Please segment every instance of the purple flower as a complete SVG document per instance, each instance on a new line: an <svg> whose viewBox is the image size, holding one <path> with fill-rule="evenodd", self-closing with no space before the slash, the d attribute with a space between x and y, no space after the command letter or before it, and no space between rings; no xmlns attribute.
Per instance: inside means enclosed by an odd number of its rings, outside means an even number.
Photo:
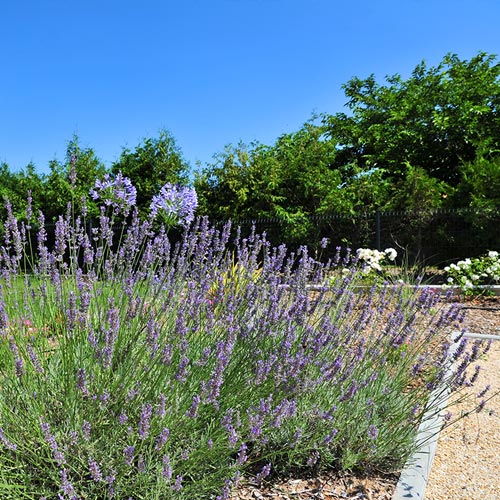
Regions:
<svg viewBox="0 0 500 500"><path fill-rule="evenodd" d="M198 408L201 401L201 399L199 395L195 395L194 394L193 399L191 406L186 412L186 416L193 419L197 417L198 412Z"/></svg>
<svg viewBox="0 0 500 500"><path fill-rule="evenodd" d="M370 425L368 429L368 437L371 439L376 439L378 435L379 431L376 426L372 425Z"/></svg>
<svg viewBox="0 0 500 500"><path fill-rule="evenodd" d="M164 394L160 394L158 400L158 406L156 412L156 413L160 418L164 418L166 414L166 397Z"/></svg>
<svg viewBox="0 0 500 500"><path fill-rule="evenodd" d="M77 387L82 393L84 397L89 397L90 395L87 385L86 380L85 373L84 369L78 369L77 376Z"/></svg>
<svg viewBox="0 0 500 500"><path fill-rule="evenodd" d="M180 491L182 488L182 483L183 477L179 475L177 475L174 485L172 487L173 490L176 491Z"/></svg>
<svg viewBox="0 0 500 500"><path fill-rule="evenodd" d="M477 398L479 398L479 399L483 398L486 393L490 390L490 385L486 385L484 389L480 392L477 394Z"/></svg>
<svg viewBox="0 0 500 500"><path fill-rule="evenodd" d="M239 450L237 458L237 464L241 466L242 465L247 461L248 457L246 451L247 451L247 447L245 443L242 443Z"/></svg>
<svg viewBox="0 0 500 500"><path fill-rule="evenodd" d="M107 477L106 475L106 481L108 485L108 495L110 498L114 497L115 491L113 485L116 480L115 474L113 470Z"/></svg>
<svg viewBox="0 0 500 500"><path fill-rule="evenodd" d="M331 432L325 436L324 440L324 444L330 444L334 438L338 433L338 429L333 428Z"/></svg>
<svg viewBox="0 0 500 500"><path fill-rule="evenodd" d="M270 463L266 465L262 468L262 469L256 476L256 481L259 483L261 483L263 479L270 475L271 467L271 463Z"/></svg>
<svg viewBox="0 0 500 500"><path fill-rule="evenodd" d="M7 448L11 450L15 450L17 449L17 445L13 443L10 442L5 436L4 432L2 428L0 428L0 442Z"/></svg>
<svg viewBox="0 0 500 500"><path fill-rule="evenodd" d="M140 415L138 429L139 437L142 439L146 439L149 434L149 430L151 422L151 418L153 409L152 404L148 403L142 406L142 410Z"/></svg>
<svg viewBox="0 0 500 500"><path fill-rule="evenodd" d="M91 424L88 422L84 420L84 421L82 424L82 433L84 437L84 439L88 441L90 438L91 428Z"/></svg>
<svg viewBox="0 0 500 500"><path fill-rule="evenodd" d="M68 496L73 500L74 499L76 500L77 498L74 488L68 479L67 475L67 471L66 469L62 469L61 471L60 469L61 481L61 486L64 494Z"/></svg>
<svg viewBox="0 0 500 500"><path fill-rule="evenodd" d="M89 458L88 461L89 470L92 478L95 482L101 482L103 478L102 473L98 464L93 458Z"/></svg>
<svg viewBox="0 0 500 500"><path fill-rule="evenodd" d="M164 455L162 461L163 465L162 472L162 476L168 480L170 480L170 479L172 475L172 471L170 463L170 459L168 455Z"/></svg>
<svg viewBox="0 0 500 500"><path fill-rule="evenodd" d="M157 441L156 448L159 452L161 449L165 444L169 437L170 433L169 429L165 428L161 431L161 432L157 439Z"/></svg>
<svg viewBox="0 0 500 500"><path fill-rule="evenodd" d="M125 464L131 466L133 462L134 457L134 453L135 447L133 446L127 446L129 447L125 447L123 451L125 458Z"/></svg>
<svg viewBox="0 0 500 500"><path fill-rule="evenodd" d="M58 444L55 437L51 432L50 425L42 420L40 422L40 427L44 436L45 440L49 445L50 449L52 450L52 454L54 458L59 465L62 465L66 463L65 457L63 453L59 449Z"/></svg>
<svg viewBox="0 0 500 500"><path fill-rule="evenodd" d="M77 157L75 154L71 154L70 159L70 165L69 178L72 189L74 189L76 185L77 175L76 169Z"/></svg>
<svg viewBox="0 0 500 500"><path fill-rule="evenodd" d="M194 219L194 213L198 205L198 201L196 191L191 188L167 183L161 188L159 193L153 197L150 207L152 219L159 215L163 217L164 221L173 224L180 224L185 227L189 226Z"/></svg>
<svg viewBox="0 0 500 500"><path fill-rule="evenodd" d="M19 354L18 348L13 337L9 337L9 345L11 350L14 355L15 360L16 374L19 378L22 376L24 371L23 366L23 361Z"/></svg>
<svg viewBox="0 0 500 500"><path fill-rule="evenodd" d="M94 200L101 199L105 205L113 207L115 214L121 211L127 216L131 208L136 204L136 190L129 178L123 176L120 171L113 180L109 174L105 174L103 180L97 180L95 183L94 188L90 190L90 194Z"/></svg>
<svg viewBox="0 0 500 500"><path fill-rule="evenodd" d="M314 450L310 455L307 461L307 466L311 467L315 465L318 461L320 457L320 455L318 451L316 450Z"/></svg>
<svg viewBox="0 0 500 500"><path fill-rule="evenodd" d="M478 364L477 366L476 364L474 373L470 379L469 383L470 385L474 384L477 379L478 376L481 368Z"/></svg>

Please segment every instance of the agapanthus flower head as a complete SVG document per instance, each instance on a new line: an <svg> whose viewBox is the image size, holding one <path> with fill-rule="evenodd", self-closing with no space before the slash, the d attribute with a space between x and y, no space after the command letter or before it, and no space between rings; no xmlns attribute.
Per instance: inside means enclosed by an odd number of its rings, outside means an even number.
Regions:
<svg viewBox="0 0 500 500"><path fill-rule="evenodd" d="M132 207L136 205L136 189L129 178L124 177L120 171L113 179L109 174L105 174L103 180L96 180L94 187L90 191L91 197L95 200L101 200L107 206L112 206L116 213L123 212L126 216Z"/></svg>
<svg viewBox="0 0 500 500"><path fill-rule="evenodd" d="M162 221L171 225L179 224L185 227L189 226L194 218L194 213L198 205L198 201L196 191L192 188L176 184L166 183L160 190L158 194L153 197L150 207L152 218L160 217Z"/></svg>

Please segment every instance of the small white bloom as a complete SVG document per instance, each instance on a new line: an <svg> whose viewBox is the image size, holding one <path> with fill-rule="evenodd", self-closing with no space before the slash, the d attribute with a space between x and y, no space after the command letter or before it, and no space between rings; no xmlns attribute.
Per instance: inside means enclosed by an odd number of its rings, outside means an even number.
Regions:
<svg viewBox="0 0 500 500"><path fill-rule="evenodd" d="M445 272L449 272L450 270L450 266L446 266L444 269Z"/></svg>
<svg viewBox="0 0 500 500"><path fill-rule="evenodd" d="M497 258L499 254L498 253L497 251L489 251L488 253L488 257L493 258Z"/></svg>
<svg viewBox="0 0 500 500"><path fill-rule="evenodd" d="M448 283L453 283L453 281L454 281L452 277L449 277L447 280Z"/></svg>
<svg viewBox="0 0 500 500"><path fill-rule="evenodd" d="M384 252L385 256L391 261L394 261L397 256L397 251L393 248L386 248Z"/></svg>

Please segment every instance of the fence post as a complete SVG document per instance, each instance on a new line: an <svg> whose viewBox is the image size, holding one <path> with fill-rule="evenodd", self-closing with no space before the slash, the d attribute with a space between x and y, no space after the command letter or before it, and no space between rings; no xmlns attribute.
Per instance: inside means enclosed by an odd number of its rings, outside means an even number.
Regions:
<svg viewBox="0 0 500 500"><path fill-rule="evenodd" d="M376 242L377 250L381 252L381 225L380 210L377 209L376 214Z"/></svg>

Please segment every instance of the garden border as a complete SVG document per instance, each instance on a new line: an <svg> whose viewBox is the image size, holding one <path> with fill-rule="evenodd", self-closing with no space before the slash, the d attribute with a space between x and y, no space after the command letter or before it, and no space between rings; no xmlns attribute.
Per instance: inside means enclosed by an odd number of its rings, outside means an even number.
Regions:
<svg viewBox="0 0 500 500"><path fill-rule="evenodd" d="M424 413L423 420L418 430L416 441L424 443L409 459L404 466L391 500L424 500L426 489L438 443L441 428L444 417L444 411L450 392L449 388L444 389L438 387L431 395L431 400L437 401L438 411L434 410L434 414ZM453 355L458 348L461 338L468 338L490 340L500 340L500 336L474 333L466 333L461 336L459 332L452 332L452 338L453 342L448 353L449 366L445 377L451 375L455 368L453 361ZM496 290L500 293L500 287Z"/></svg>

